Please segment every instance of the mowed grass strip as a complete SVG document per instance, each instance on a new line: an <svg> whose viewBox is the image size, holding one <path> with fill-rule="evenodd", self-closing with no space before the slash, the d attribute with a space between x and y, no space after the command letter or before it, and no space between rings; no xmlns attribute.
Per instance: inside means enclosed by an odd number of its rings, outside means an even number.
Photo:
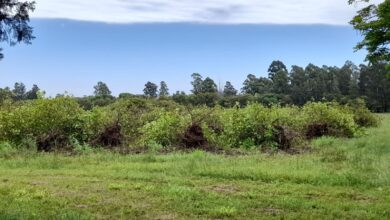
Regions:
<svg viewBox="0 0 390 220"><path fill-rule="evenodd" d="M71 157L53 154L24 154L14 157L0 158L0 219L281 219L390 219L390 115L381 115L382 121L380 127L367 130L367 134L359 138L349 139L339 139L326 137L313 141L313 152L299 155L278 154L272 155L256 153L248 156L228 156L211 154L198 151L186 154L180 153L165 155L146 154L125 156L106 152L100 152Z"/></svg>

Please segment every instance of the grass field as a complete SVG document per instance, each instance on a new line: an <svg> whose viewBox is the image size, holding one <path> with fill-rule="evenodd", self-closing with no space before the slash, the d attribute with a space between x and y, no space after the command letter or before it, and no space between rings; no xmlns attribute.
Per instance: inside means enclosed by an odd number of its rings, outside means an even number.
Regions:
<svg viewBox="0 0 390 220"><path fill-rule="evenodd" d="M244 156L225 156L199 152L162 155L148 154L123 156L107 152L91 153L86 155L69 157L62 155L25 153L21 155L0 158L0 219L282 219L390 219L390 115L382 115L382 123L380 127L367 130L367 135L361 138L349 139L322 138L313 142L313 152L297 155L278 154L272 155L256 153Z"/></svg>

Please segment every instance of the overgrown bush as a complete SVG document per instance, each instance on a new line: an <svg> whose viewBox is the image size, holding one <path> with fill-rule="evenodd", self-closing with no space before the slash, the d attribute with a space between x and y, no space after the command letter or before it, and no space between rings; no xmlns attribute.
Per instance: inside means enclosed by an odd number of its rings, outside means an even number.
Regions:
<svg viewBox="0 0 390 220"><path fill-rule="evenodd" d="M161 100L161 101L141 99L139 98L122 98L113 104L108 106L103 109L106 115L110 115L111 117L110 121L116 121L120 124L122 129L122 133L124 137L126 142L131 144L136 142L142 134L140 130L143 126L158 119L160 116L160 112L165 111L174 111L181 107L172 101Z"/></svg>
<svg viewBox="0 0 390 220"><path fill-rule="evenodd" d="M83 125L80 117L83 111L79 106L76 101L70 98L58 98L54 99L50 99L30 101L20 105L16 105L9 108L2 108L0 112L0 139L4 141L11 141L17 143L21 142L26 137L38 138L46 135L50 135L56 133L68 137L73 136L77 138L81 138L79 134L83 134Z"/></svg>
<svg viewBox="0 0 390 220"><path fill-rule="evenodd" d="M360 126L363 127L374 127L378 126L379 122L379 119L373 114L369 111L364 100L362 99L357 99L353 101L348 103L347 108L353 113L355 122Z"/></svg>
<svg viewBox="0 0 390 220"><path fill-rule="evenodd" d="M82 136L82 141L87 142L91 142L96 139L99 134L103 132L106 127L115 123L116 119L114 115L105 109L100 107L96 107L90 111L84 111L82 115L80 116L81 118L83 131Z"/></svg>
<svg viewBox="0 0 390 220"><path fill-rule="evenodd" d="M220 130L216 132L211 129L206 129L206 135L213 143L222 147L233 148L237 148L248 143L252 143L257 146L267 143L272 144L272 120L269 116L270 109L266 108L259 104L251 104L244 108L239 108L237 107L229 109L225 109L219 112Z"/></svg>
<svg viewBox="0 0 390 220"><path fill-rule="evenodd" d="M141 128L140 131L142 136L139 142L145 146L149 145L151 143L156 143L165 147L169 146L173 146L179 144L180 136L184 133L185 129L189 126L190 123L189 118L182 115L178 111L174 112L164 112L159 115L158 119L148 123Z"/></svg>
<svg viewBox="0 0 390 220"><path fill-rule="evenodd" d="M361 133L362 128L378 125L378 119L368 111L364 104L358 100L345 106L333 102L329 103L309 103L302 107L272 105L267 107L261 104L253 103L243 106L238 102L232 107L224 108L219 106L211 107L185 107L167 99L155 100L142 99L137 97L124 97L107 106L94 108L90 110L83 110L74 98L64 97L53 99L46 99L22 102L4 102L0 107L0 142L10 142L16 146L47 151L54 150L67 150L80 151L80 146L102 146L106 147L129 146L182 146L189 148L212 149L209 147L228 148L250 148L269 147L287 150L295 144L308 139L323 136L335 136L352 137Z"/></svg>
<svg viewBox="0 0 390 220"><path fill-rule="evenodd" d="M307 104L303 107L303 116L305 121L308 134L309 138L325 135L338 136L352 137L357 134L358 130L358 126L355 122L353 113L336 103L316 103L312 102ZM310 130L316 129L316 128L320 126L324 133L317 135L313 133L317 133Z"/></svg>

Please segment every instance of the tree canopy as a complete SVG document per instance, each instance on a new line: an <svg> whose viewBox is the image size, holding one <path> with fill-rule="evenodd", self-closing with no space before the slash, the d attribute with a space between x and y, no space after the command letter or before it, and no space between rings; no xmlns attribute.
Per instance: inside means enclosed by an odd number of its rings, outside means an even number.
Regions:
<svg viewBox="0 0 390 220"><path fill-rule="evenodd" d="M104 82L98 82L96 86L94 87L95 91L94 92L95 96L110 96L111 94L111 92L108 87Z"/></svg>
<svg viewBox="0 0 390 220"><path fill-rule="evenodd" d="M365 48L368 51L367 60L371 62L390 61L390 50L389 46L390 42L390 0L384 0L384 2L377 4L372 4L360 10L354 18L350 22L356 30L360 31L364 37L364 40L358 43L355 49L358 50ZM360 2L358 0L349 0L349 4ZM368 3L370 0L361 0Z"/></svg>
<svg viewBox="0 0 390 220"><path fill-rule="evenodd" d="M22 42L28 44L35 38L33 35L33 28L29 26L29 20L30 22L29 13L35 10L35 3L33 0L32 2L15 0L0 0L0 43L5 42L12 46ZM0 59L4 58L3 57L2 50L0 47Z"/></svg>
<svg viewBox="0 0 390 220"><path fill-rule="evenodd" d="M143 91L144 91L145 96L153 98L157 97L158 87L157 85L151 82L147 82L145 85L145 87Z"/></svg>
<svg viewBox="0 0 390 220"><path fill-rule="evenodd" d="M162 97L169 96L169 90L166 82L165 81L161 81L160 83L159 96Z"/></svg>
<svg viewBox="0 0 390 220"><path fill-rule="evenodd" d="M227 81L224 87L223 94L225 96L233 96L237 95L237 91L238 92L231 83L230 81Z"/></svg>

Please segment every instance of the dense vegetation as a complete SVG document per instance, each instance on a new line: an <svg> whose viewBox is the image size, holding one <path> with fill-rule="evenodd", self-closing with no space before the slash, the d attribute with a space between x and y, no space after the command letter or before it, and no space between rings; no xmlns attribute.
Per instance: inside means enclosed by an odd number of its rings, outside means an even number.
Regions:
<svg viewBox="0 0 390 220"><path fill-rule="evenodd" d="M365 102L370 109L379 112L390 111L390 82L386 77L385 63L368 66L362 65L358 68L352 62L347 62L342 68L332 67L317 67L311 64L304 69L294 65L289 73L286 67L281 61L275 61L270 65L268 78L249 75L239 96L237 90L228 81L223 91L219 91L214 81L208 77L204 79L199 73L192 74L192 95L186 95L180 91L170 96L166 82L160 82L160 87L151 82L147 82L142 96L123 93L117 98L112 96L109 87L101 81L95 87L94 96L77 98L66 95L59 95L55 98L44 98L44 94L36 84L27 92L24 83L15 83L14 89L5 88L0 90L0 141L8 142L16 146L33 147L41 151L70 150L87 147L100 147L134 149L148 149L153 148L165 150L175 148L217 150L250 148L267 149L279 149L289 151L296 146L304 146L306 140L325 135L344 137L353 137L362 134L364 128L377 125L377 120L366 107Z"/></svg>
<svg viewBox="0 0 390 220"><path fill-rule="evenodd" d="M24 101L5 101L0 107L0 141L10 143L16 146L35 148L41 151L66 150L78 150L85 147L102 147L111 148L120 147L125 150L133 150L137 148L150 149L168 149L172 148L218 150L244 148L249 149L254 148L291 150L295 145L304 145L305 140L325 135L345 137L353 137L362 134L363 128L377 125L377 119L366 109L362 100L346 105L341 105L335 102L320 103L310 102L302 107L290 106L283 107L276 105L266 107L257 103L251 103L242 108L238 103L233 108L213 107L190 107L181 105L169 100L159 99L145 99L130 97L121 98L106 106L85 110L78 104L77 99L70 97L58 97L53 99L40 99Z"/></svg>
<svg viewBox="0 0 390 220"><path fill-rule="evenodd" d="M383 123L377 128L366 129L367 134L359 138L347 139L324 137L313 141L311 153L291 155L282 153L271 155L251 151L245 155L226 156L197 151L190 153L173 153L165 155L157 155L153 152L139 155L121 155L103 151L83 151L83 155L70 157L59 154L46 154L24 149L16 150L5 144L0 144L0 219L188 219L389 219L390 189L390 116L380 116Z"/></svg>

